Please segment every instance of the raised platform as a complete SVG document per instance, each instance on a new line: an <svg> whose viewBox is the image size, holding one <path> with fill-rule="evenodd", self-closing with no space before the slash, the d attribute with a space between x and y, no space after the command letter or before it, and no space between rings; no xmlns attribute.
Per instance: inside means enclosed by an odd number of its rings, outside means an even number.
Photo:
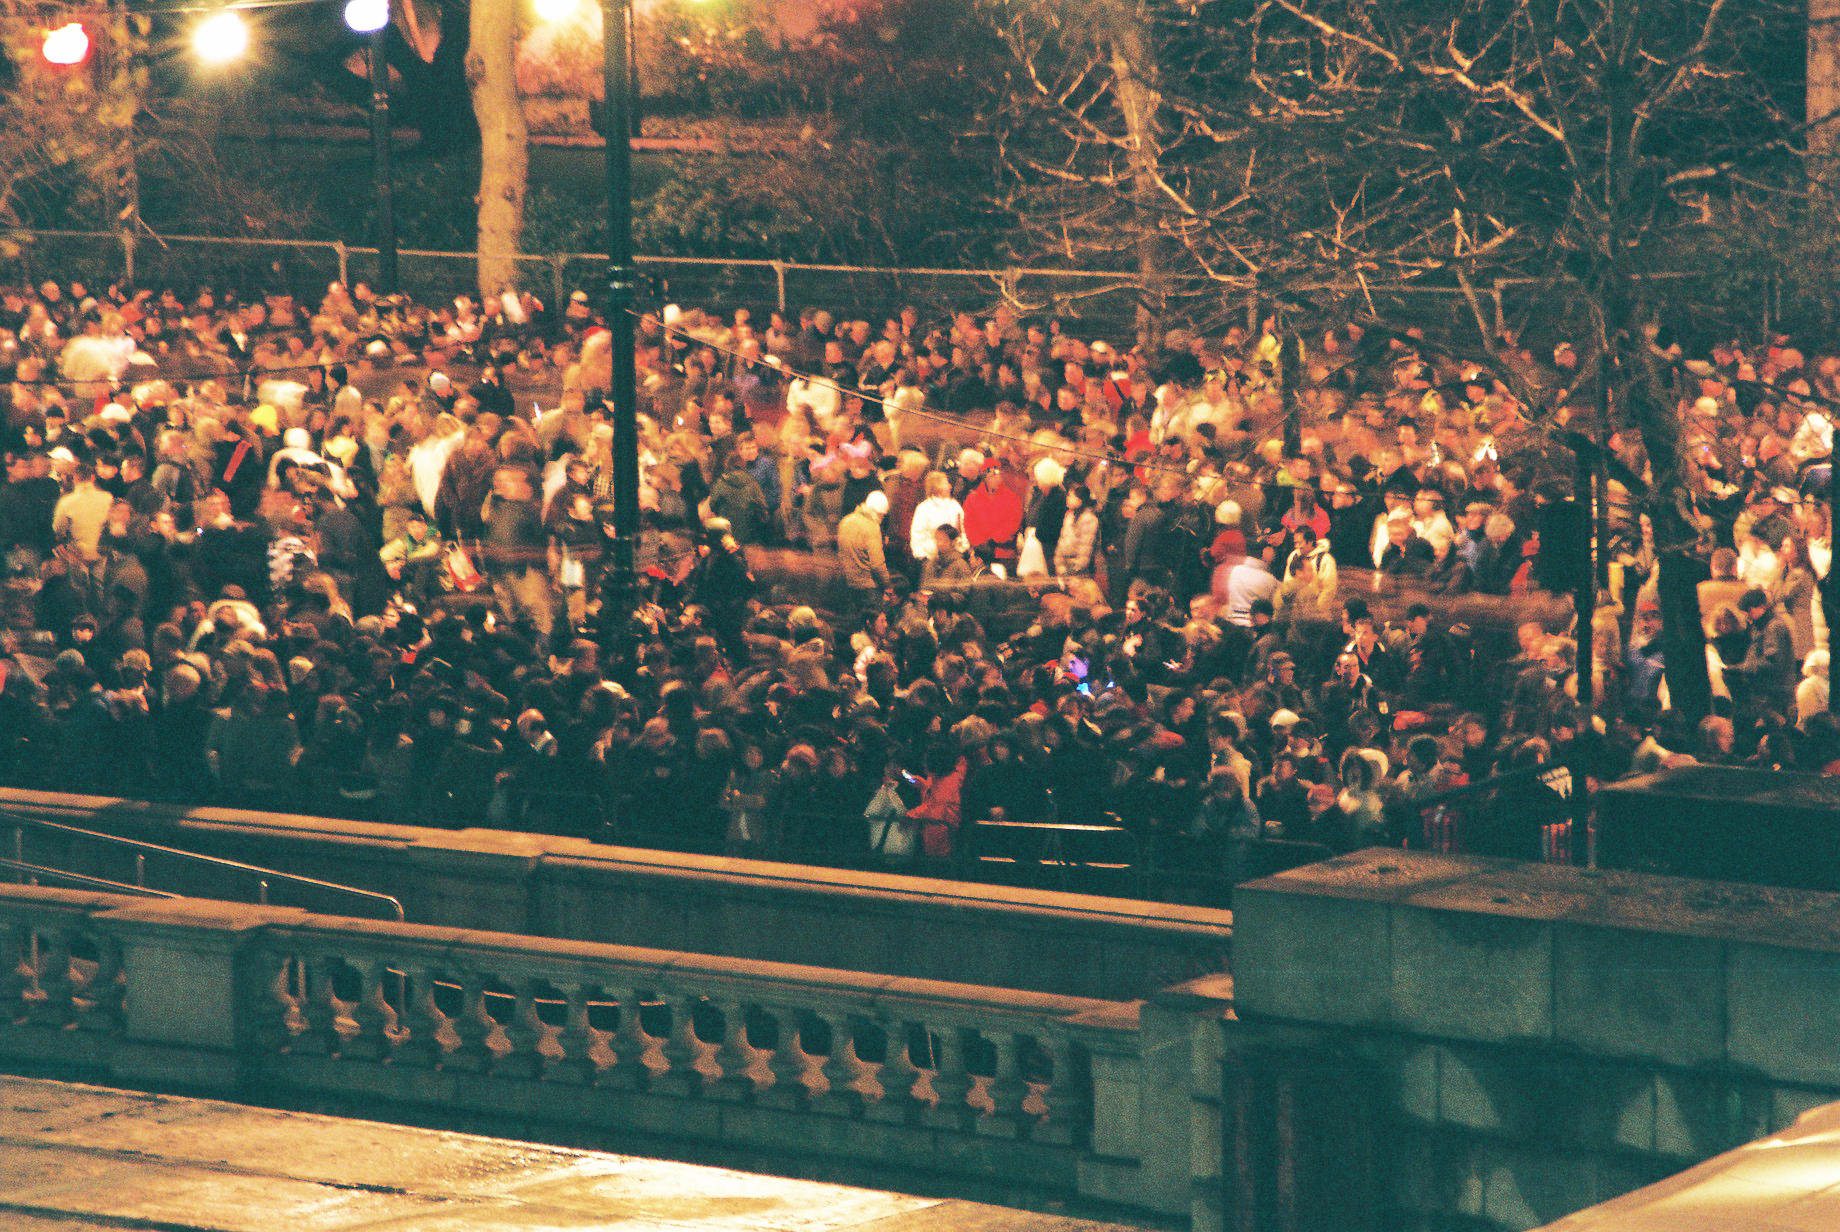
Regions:
<svg viewBox="0 0 1840 1232"><path fill-rule="evenodd" d="M947 1232L1096 1232L1123 1227L985 1206L594 1152L33 1079L0 1078L0 1226L19 1232L128 1227L207 1232L358 1232L374 1229L425 1232L511 1232L518 1229L613 1229L625 1232Z"/></svg>

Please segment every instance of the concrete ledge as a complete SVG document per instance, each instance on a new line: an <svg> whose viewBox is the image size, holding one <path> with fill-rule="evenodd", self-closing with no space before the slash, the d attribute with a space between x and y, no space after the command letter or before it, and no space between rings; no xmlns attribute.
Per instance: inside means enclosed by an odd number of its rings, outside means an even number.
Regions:
<svg viewBox="0 0 1840 1232"><path fill-rule="evenodd" d="M1350 855L1241 886L1236 895L1235 1002L1240 1018L1379 1028L1443 1040L1547 1046L1672 1068L1714 1067L1771 1083L1840 1086L1840 1058L1829 1028L1840 1016L1840 895L1383 850Z"/></svg>
<svg viewBox="0 0 1840 1232"><path fill-rule="evenodd" d="M0 810L265 865L398 896L411 919L438 925L524 933L1115 1000L1140 997L1184 979L1225 972L1232 933L1232 913L1208 909L886 874L595 845L585 840L474 829L455 831L218 809L189 809L113 799L0 789ZM205 895L212 892L210 869L161 887ZM41 843L55 856L55 839L28 832L28 850ZM352 909L304 899L301 905L320 912Z"/></svg>

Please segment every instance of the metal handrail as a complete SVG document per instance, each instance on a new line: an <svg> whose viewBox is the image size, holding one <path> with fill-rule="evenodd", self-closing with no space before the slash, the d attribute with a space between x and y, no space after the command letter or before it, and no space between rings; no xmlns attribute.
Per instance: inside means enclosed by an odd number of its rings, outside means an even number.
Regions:
<svg viewBox="0 0 1840 1232"><path fill-rule="evenodd" d="M8 810L0 810L0 814L15 827L15 856L22 855L24 826L31 826L127 847L135 852L137 882L144 877L145 854L154 853L211 866L255 874L258 878L258 902L267 905L269 881L275 880L349 895L376 903L387 904L395 921L405 921L404 909L400 900L391 895L236 861L67 825L27 816Z"/></svg>
<svg viewBox="0 0 1840 1232"><path fill-rule="evenodd" d="M103 889L124 894L148 897L177 898L182 896L172 892L162 891L84 874L55 869L18 860L0 858L0 867L36 879L44 878L65 881L87 888Z"/></svg>
<svg viewBox="0 0 1840 1232"><path fill-rule="evenodd" d="M1474 782L1462 785L1419 798L1408 798L1405 803L1419 811L1440 806L1473 796L1481 795L1509 784L1527 780L1535 780L1563 766L1554 763L1515 769Z"/></svg>

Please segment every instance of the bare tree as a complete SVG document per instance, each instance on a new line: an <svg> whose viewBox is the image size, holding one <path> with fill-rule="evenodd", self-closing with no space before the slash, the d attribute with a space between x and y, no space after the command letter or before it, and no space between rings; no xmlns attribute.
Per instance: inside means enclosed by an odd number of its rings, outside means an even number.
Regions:
<svg viewBox="0 0 1840 1232"><path fill-rule="evenodd" d="M1216 301L1249 288L1296 315L1351 313L1386 332L1415 327L1435 351L1486 363L1536 415L1587 426L1600 442L1617 430L1640 439L1646 459L1647 506L1662 554L1672 696L1689 714L1703 708L1707 691L1688 558L1704 525L1691 495L1701 488L1677 415L1681 380L1668 335L1681 325L1668 275L1704 262L1726 233L1803 206L1801 83L1773 49L1799 46L1808 15L1790 0L1261 0L1145 0L1133 8L1143 58L1127 77L1103 53L1116 43L1110 5L1050 5L1044 0L993 8L1016 66L996 115L1002 167L1036 243L1078 261L1146 230L1162 241L1171 285ZM1586 362L1564 376L1532 361L1526 344L1542 335L1574 341ZM1155 80L1156 126L1126 125L1125 93L1131 76ZM1525 281L1524 309L1499 322L1486 283L1505 278ZM1465 311L1426 317L1407 293L1426 286L1450 290Z"/></svg>
<svg viewBox="0 0 1840 1232"><path fill-rule="evenodd" d="M132 133L146 87L146 69L135 57L146 36L146 22L116 13L91 33L96 42L83 64L51 66L39 55L44 22L34 9L0 2L0 35L5 54L0 59L0 223L17 225L29 217L40 199L87 199L105 213L110 228L134 224Z"/></svg>
<svg viewBox="0 0 1840 1232"><path fill-rule="evenodd" d="M1264 0L1254 54L1267 65L1275 52L1284 73L1264 78L1272 94L1306 108L1360 113L1374 91L1404 100L1403 125L1388 141L1403 165L1416 165L1425 214L1451 218L1442 267L1469 293L1473 346L1486 353L1529 405L1549 413L1584 396L1595 399L1594 432L1639 435L1648 465L1646 505L1660 550L1670 686L1679 708L1702 713L1707 699L1690 555L1705 524L1694 498L1705 487L1683 444L1678 356L1666 336L1680 326L1665 275L1717 244L1719 227L1743 227L1748 214L1781 210L1800 178L1795 146L1801 118L1782 106L1783 85L1758 68L1769 48L1795 32L1800 13L1788 3L1735 5L1723 0L1448 0L1385 7L1355 0ZM1506 270L1537 279L1543 312L1566 328L1587 355L1577 380L1542 381L1506 344L1539 323L1530 314L1504 337L1494 330L1475 293L1475 276ZM1466 257L1473 241L1486 248L1487 264ZM1326 52L1335 68L1313 67Z"/></svg>

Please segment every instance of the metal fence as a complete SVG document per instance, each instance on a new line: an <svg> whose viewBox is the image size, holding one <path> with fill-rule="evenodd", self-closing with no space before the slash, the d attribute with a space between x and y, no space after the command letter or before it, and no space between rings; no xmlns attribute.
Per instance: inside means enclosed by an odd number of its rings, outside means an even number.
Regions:
<svg viewBox="0 0 1840 1232"><path fill-rule="evenodd" d="M652 278L660 302L783 310L804 305L832 305L866 313L892 313L910 302L932 311L947 306L983 313L1001 303L1106 327L1130 325L1138 308L1133 275L1117 272L1026 268L970 269L845 265L770 259L640 256L636 259L642 273ZM240 293L283 290L315 300L330 280L376 282L378 250L337 241L124 233L43 229L19 233L17 254L0 260L0 281L51 278L101 283L123 278L141 286L232 288ZM400 248L398 282L428 300L477 291L477 253ZM572 290L597 288L604 280L607 257L596 253L510 254L522 285L546 291L558 303Z"/></svg>
<svg viewBox="0 0 1840 1232"><path fill-rule="evenodd" d="M760 310L820 306L868 315L893 313L910 303L932 316L948 308L985 313L1004 303L1026 314L1054 316L1118 338L1133 327L1140 302L1138 277L1131 272L1038 268L939 268L849 265L770 259L640 256L639 269L653 280L657 302ZM285 291L313 303L331 280L376 282L378 250L337 241L30 229L16 235L17 253L0 259L0 282L79 279L102 284L122 277L139 286L209 287L247 293ZM1728 333L1766 333L1775 328L1825 329L1840 306L1812 290L1819 273L1806 271L1807 293L1770 270L1742 275L1713 271L1652 274L1668 319ZM1504 277L1477 289L1484 324L1496 330L1574 338L1585 326L1581 300L1550 280ZM429 301L478 291L477 253L406 248L399 250L399 283ZM559 304L575 289L593 290L603 284L607 257L593 252L510 255L522 286L546 291ZM1470 321L1474 314L1465 294L1454 287L1421 286L1389 289L1372 307L1376 312L1431 324ZM1266 309L1254 291L1205 281L1202 287L1178 297L1199 326L1238 319L1253 327Z"/></svg>

